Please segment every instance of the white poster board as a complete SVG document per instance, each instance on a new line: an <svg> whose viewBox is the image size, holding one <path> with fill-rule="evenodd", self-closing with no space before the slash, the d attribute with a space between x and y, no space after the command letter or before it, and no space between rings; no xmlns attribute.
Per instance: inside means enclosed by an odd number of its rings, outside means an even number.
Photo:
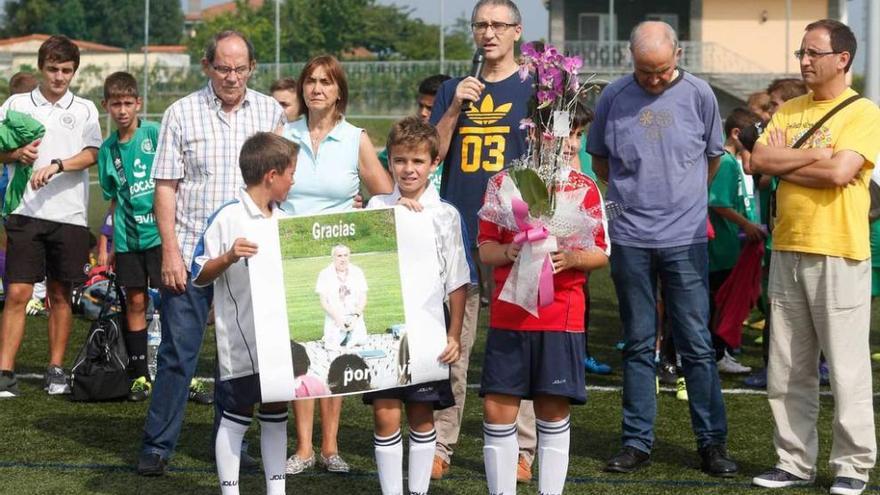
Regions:
<svg viewBox="0 0 880 495"><path fill-rule="evenodd" d="M259 245L259 251L249 262L263 401L272 402L299 398L360 393L434 381L448 378L448 367L437 360L447 342L439 265L432 222L426 217L399 207L293 217L260 223L247 235Z"/></svg>

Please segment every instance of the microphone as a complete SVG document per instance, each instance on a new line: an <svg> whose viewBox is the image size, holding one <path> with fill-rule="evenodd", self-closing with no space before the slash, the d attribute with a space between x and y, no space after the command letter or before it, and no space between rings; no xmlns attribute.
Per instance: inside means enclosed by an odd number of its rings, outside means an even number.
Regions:
<svg viewBox="0 0 880 495"><path fill-rule="evenodd" d="M485 60L485 52L482 47L478 47L476 50L472 59L472 67L469 76L479 79L484 66ZM472 102L471 101L470 110L474 110L476 101Z"/></svg>

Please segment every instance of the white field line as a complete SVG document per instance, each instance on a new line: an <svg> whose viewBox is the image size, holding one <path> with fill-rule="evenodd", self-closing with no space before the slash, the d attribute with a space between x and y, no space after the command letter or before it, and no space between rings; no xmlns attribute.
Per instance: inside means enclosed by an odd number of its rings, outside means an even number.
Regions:
<svg viewBox="0 0 880 495"><path fill-rule="evenodd" d="M732 388L730 389L722 389L722 393L729 395L749 395L766 396L766 391L762 390L743 388ZM585 388L591 392L599 392L618 393L622 391L622 387L616 386L595 386L589 385ZM44 380L44 374L28 373L26 374L18 374L17 377L26 380ZM671 387L661 387L659 392L676 392L676 389ZM200 380L209 383L213 383L214 379L211 377L196 377ZM820 390L820 396L832 396L831 390ZM468 384L468 389L478 389L480 384ZM880 397L880 392L872 394L875 397Z"/></svg>

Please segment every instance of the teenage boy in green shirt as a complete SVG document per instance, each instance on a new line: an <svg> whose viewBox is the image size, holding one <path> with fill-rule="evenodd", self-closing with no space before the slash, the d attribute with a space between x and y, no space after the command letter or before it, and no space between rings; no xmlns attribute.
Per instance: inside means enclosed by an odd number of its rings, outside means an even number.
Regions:
<svg viewBox="0 0 880 495"><path fill-rule="evenodd" d="M150 396L151 386L147 365L147 329L146 315L148 286L157 287L161 280L161 243L153 211L154 180L150 177L160 124L141 120L136 116L142 105L135 77L125 72L117 72L106 78L102 106L110 115L117 129L103 143L98 154L99 179L105 199L111 200L115 265L118 283L126 290L126 331L124 335L129 358L129 375L132 380L129 400L141 401Z"/></svg>

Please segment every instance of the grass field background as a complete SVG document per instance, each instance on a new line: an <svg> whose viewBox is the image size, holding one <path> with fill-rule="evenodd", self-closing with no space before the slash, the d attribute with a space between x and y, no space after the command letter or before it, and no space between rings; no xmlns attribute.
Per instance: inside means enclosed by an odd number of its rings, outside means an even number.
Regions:
<svg viewBox="0 0 880 495"><path fill-rule="evenodd" d="M325 314L320 304L319 295L314 291L319 272L331 264L331 256L323 256L312 258L285 259L283 263L284 279L291 339L301 343L322 339ZM368 285L367 302L364 312L364 320L369 334L383 333L393 324L404 322L404 316L398 258L396 251L358 254L352 254L350 263L362 269Z"/></svg>
<svg viewBox="0 0 880 495"><path fill-rule="evenodd" d="M732 480L720 480L701 474L686 403L677 401L670 391L662 391L658 401L657 440L651 467L631 475L614 475L601 472L605 460L619 448L621 387L620 354L613 348L621 330L608 270L595 273L591 280L592 312L591 351L615 369L607 378L588 375L588 404L574 409L572 417L571 462L566 494L650 495L683 494L826 494L832 478L827 465L833 400L824 394L821 401L819 474L816 486L781 491L750 488L749 479L775 461L771 441L773 425L765 394L740 394L741 377L722 376L729 423L729 449L740 464L741 474ZM23 380L23 398L0 401L0 494L217 494L216 474L209 454L213 408L188 405L183 431L168 475L157 479L140 478L134 472L147 405L143 403L76 404L59 397L46 397L39 379ZM372 414L358 397L345 398L339 438L342 455L353 465L353 473L342 477L313 471L288 479L288 494L379 494L372 448ZM449 477L430 486L432 495L486 494L482 463L481 406L474 387L468 393L461 438ZM25 341L18 359L19 373L43 373L46 365L46 318L28 317ZM469 383L479 383L486 327L486 310L483 314L469 372ZM215 351L212 328L208 329L197 373L202 376L212 375ZM744 336L743 363L760 366L760 347L752 342L758 333L750 329ZM264 494L262 473L253 471L242 476L241 493ZM85 336L87 324L77 320L68 355L68 367ZM259 439L256 425L249 434L252 453L258 453ZM880 331L871 334L872 349L880 351ZM519 494L535 494L536 485L520 486ZM880 312L873 310L873 328L880 329ZM872 480L868 493L878 493L878 484ZM294 448L292 419L290 449ZM876 392L879 373L873 375Z"/></svg>

